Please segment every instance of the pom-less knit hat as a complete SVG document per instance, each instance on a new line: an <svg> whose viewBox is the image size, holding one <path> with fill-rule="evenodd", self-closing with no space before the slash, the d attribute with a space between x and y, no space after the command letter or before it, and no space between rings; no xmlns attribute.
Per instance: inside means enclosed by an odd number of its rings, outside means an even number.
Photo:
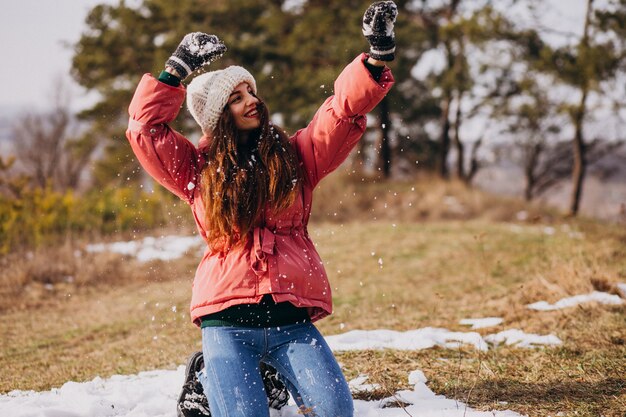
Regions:
<svg viewBox="0 0 626 417"><path fill-rule="evenodd" d="M254 94L256 94L256 82L252 75L245 69L239 66L230 66L225 69L205 73L198 76L192 80L187 89L187 107L205 135L211 134L217 124L217 122L223 111L233 90L242 82L248 83L252 89Z"/></svg>

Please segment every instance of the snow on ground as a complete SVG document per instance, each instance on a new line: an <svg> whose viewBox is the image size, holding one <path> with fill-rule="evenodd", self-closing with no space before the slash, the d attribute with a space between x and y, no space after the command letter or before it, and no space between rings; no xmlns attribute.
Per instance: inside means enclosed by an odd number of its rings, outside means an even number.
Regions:
<svg viewBox="0 0 626 417"><path fill-rule="evenodd" d="M493 317L487 317L485 318L476 318L464 319L460 320L459 324L472 326L471 329L475 329L491 327L499 325L503 322L503 318Z"/></svg>
<svg viewBox="0 0 626 417"><path fill-rule="evenodd" d="M459 343L472 345L479 350L486 350L487 346L480 334L475 332L452 332L446 329L428 327L404 332L390 330L355 330L345 333L326 337L327 342L333 351L377 349L420 350L438 346L454 348L458 347Z"/></svg>
<svg viewBox="0 0 626 417"><path fill-rule="evenodd" d="M562 343L558 337L553 335L545 335L527 334L520 330L512 329L482 337L478 332L453 332L446 329L429 327L404 332L389 330L354 330L343 334L328 336L326 340L333 351L377 349L418 350L438 346L448 348L456 348L461 344L469 344L482 351L487 350L489 344L496 345L503 343L524 348L533 348L542 345L558 345Z"/></svg>
<svg viewBox="0 0 626 417"><path fill-rule="evenodd" d="M594 291L593 293L578 295L561 299L554 304L550 304L545 301L540 301L527 305L527 308L535 310L546 311L562 309L593 301L604 304L612 304L616 305L623 304L625 301L616 295L602 292Z"/></svg>
<svg viewBox="0 0 626 417"><path fill-rule="evenodd" d="M160 260L171 260L180 258L188 251L193 248L204 244L203 238L196 236L172 236L162 236L158 238L152 237L145 237L144 239L136 241L123 241L104 244L103 243L87 245L86 250L89 252L103 252L107 251L136 257L141 262L145 262L157 259Z"/></svg>
<svg viewBox="0 0 626 417"><path fill-rule="evenodd" d="M538 346L549 345L555 346L563 343L556 335L545 335L545 336L533 334L529 334L517 329L510 329L498 333L485 336L485 341L491 344L495 345L503 343L507 345L514 345L521 348L533 348Z"/></svg>
<svg viewBox="0 0 626 417"><path fill-rule="evenodd" d="M617 286L618 291L624 299L625 297L626 299L626 283L618 283Z"/></svg>
<svg viewBox="0 0 626 417"><path fill-rule="evenodd" d="M365 383L369 377L364 374L360 374L358 377L348 382L351 392L355 393L360 392L372 391L380 388L380 384L370 383Z"/></svg>
<svg viewBox="0 0 626 417"><path fill-rule="evenodd" d="M68 382L60 388L45 392L23 391L16 391L0 396L0 416L12 417L112 417L116 416L135 417L175 417L176 400L184 378L184 366L180 366L177 370L164 370L145 372L130 376L116 376L106 379L96 378L91 381L83 383ZM412 417L522 417L511 411L498 411L482 412L471 409L461 402L433 393L426 385L426 379L421 371L413 371L409 376L409 382L415 389L399 391L392 397L377 401L355 400L355 417L406 417L408 412ZM272 417L301 417L295 405L289 405L278 411L272 411ZM381 408L385 405L399 400L407 404L406 411L401 408Z"/></svg>

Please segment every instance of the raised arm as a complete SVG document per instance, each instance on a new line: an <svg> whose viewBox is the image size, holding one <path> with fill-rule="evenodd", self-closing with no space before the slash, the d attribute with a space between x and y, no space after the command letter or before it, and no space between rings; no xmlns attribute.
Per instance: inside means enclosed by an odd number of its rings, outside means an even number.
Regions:
<svg viewBox="0 0 626 417"><path fill-rule="evenodd" d="M166 63L166 70L161 75L158 80L149 74L143 75L129 107L129 124L126 135L137 158L142 166L155 180L182 199L189 203L193 201L194 190L197 184L199 171L203 163L195 145L167 125L176 118L185 97L185 88L180 84L180 80L185 78L196 69L213 61L223 54L226 48L216 36L199 33L191 33L186 36Z"/></svg>
<svg viewBox="0 0 626 417"><path fill-rule="evenodd" d="M296 133L292 139L304 167L304 173L311 186L315 187L320 180L338 167L347 157L365 131L366 125L366 115L382 100L394 83L394 78L384 62L393 60L395 51L394 23L397 15L397 8L391 0L372 4L365 13L363 20L363 33L370 44L370 55L362 54L353 60L342 72L334 83L334 95L328 98L318 110L309 125ZM369 67L383 67L382 71L368 68Z"/></svg>

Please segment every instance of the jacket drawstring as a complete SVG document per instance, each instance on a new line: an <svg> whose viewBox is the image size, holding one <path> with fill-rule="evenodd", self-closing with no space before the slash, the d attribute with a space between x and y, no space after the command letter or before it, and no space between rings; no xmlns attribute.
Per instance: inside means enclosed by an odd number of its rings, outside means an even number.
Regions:
<svg viewBox="0 0 626 417"><path fill-rule="evenodd" d="M275 237L274 233L266 227L255 227L253 231L253 244L254 258L251 263L251 268L257 276L261 276L268 271L267 254L274 254Z"/></svg>

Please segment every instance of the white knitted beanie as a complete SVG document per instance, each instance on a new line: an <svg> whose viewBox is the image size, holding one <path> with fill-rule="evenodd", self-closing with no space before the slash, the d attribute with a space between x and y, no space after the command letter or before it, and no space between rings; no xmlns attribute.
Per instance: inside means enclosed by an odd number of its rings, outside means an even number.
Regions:
<svg viewBox="0 0 626 417"><path fill-rule="evenodd" d="M240 83L245 82L249 84L255 95L257 91L255 79L247 70L239 66L230 66L225 69L205 73L194 78L187 88L187 107L205 135L210 135L216 126L232 92Z"/></svg>

